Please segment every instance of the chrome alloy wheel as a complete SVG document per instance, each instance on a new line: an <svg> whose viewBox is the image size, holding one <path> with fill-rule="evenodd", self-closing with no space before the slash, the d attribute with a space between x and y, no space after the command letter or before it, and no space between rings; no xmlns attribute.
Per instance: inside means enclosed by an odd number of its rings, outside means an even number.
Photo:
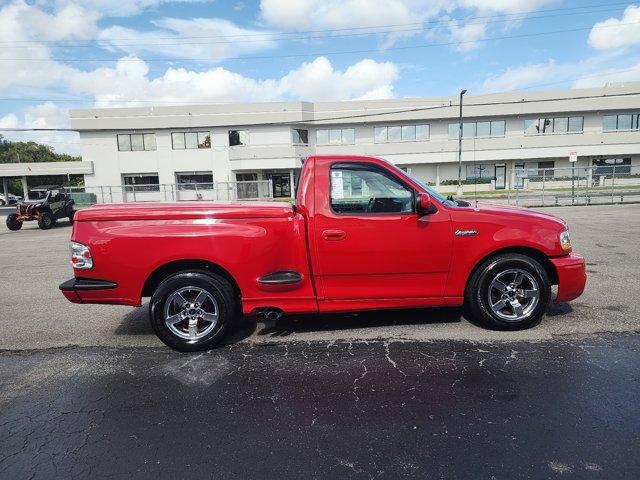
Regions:
<svg viewBox="0 0 640 480"><path fill-rule="evenodd" d="M214 329L218 321L219 312L217 302L209 292L201 288L193 286L181 288L170 295L165 302L164 311L165 323L172 333L187 340L196 340L205 336Z"/></svg>
<svg viewBox="0 0 640 480"><path fill-rule="evenodd" d="M524 270L515 268L502 271L498 273L490 285L488 293L489 304L492 311L499 318L506 321L519 321L524 319L532 313L538 304L541 295L538 283L532 275Z"/></svg>

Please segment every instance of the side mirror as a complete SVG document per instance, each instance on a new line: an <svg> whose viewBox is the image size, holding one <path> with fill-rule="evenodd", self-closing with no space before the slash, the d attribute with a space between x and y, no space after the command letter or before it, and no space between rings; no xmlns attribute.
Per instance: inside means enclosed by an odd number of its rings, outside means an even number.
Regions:
<svg viewBox="0 0 640 480"><path fill-rule="evenodd" d="M417 202L416 209L417 213L423 215L429 214L434 212L434 207L429 194L423 192L419 192L417 198Z"/></svg>

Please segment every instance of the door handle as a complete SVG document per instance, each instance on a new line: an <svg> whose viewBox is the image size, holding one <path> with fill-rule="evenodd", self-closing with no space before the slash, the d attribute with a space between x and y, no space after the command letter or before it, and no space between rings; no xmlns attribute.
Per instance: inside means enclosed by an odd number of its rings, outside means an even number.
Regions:
<svg viewBox="0 0 640 480"><path fill-rule="evenodd" d="M324 230L322 233L322 237L326 240L341 240L345 238L346 237L346 233L344 231L340 230Z"/></svg>

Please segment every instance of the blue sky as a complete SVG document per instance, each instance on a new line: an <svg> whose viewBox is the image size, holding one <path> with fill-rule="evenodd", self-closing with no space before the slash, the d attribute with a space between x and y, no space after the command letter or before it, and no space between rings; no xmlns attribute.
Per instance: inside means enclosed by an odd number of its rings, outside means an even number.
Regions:
<svg viewBox="0 0 640 480"><path fill-rule="evenodd" d="M1 128L66 128L68 109L77 107L290 100L334 100L451 95L463 88L477 94L494 91L539 90L601 86L606 82L640 80L640 5L627 2L539 0L284 0L127 0L75 0L33 1L16 0L0 2L0 133L10 138L30 138L49 143L58 151L79 152L76 133L9 133Z"/></svg>

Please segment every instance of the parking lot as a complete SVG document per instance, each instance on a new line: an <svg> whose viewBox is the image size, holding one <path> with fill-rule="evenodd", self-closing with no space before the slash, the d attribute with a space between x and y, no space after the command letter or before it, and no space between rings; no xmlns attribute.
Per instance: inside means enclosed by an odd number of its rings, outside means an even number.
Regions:
<svg viewBox="0 0 640 480"><path fill-rule="evenodd" d="M640 250L637 246L640 229L640 205L609 205L603 206L548 208L543 211L561 216L568 221L575 250L587 257L589 281L585 294L572 303L554 306L540 326L523 332L493 332L482 329L464 319L459 309L438 309L392 312L375 312L358 315L339 315L282 319L277 324L269 325L245 322L230 340L255 343L324 340L328 341L367 339L428 340L440 339L463 340L541 340L566 335L579 335L607 332L640 332L640 304L637 300L640 282L636 267L640 264ZM18 350L73 346L160 346L148 323L147 308L133 309L129 307L72 304L66 301L57 288L60 283L73 275L69 263L68 242L71 230L67 222L63 222L50 231L38 231L36 223L26 224L19 233L0 228L0 262L2 299L0 305L0 349Z"/></svg>
<svg viewBox="0 0 640 480"><path fill-rule="evenodd" d="M640 362L639 252L640 204L545 209L568 220L575 249L587 257L589 277L586 293L575 302L553 306L540 326L521 332L491 332L466 321L459 309L433 309L285 318L271 325L245 319L223 347L207 352L184 354L165 348L152 333L145 308L70 304L59 293L58 284L72 276L67 244L71 230L66 222L46 232L28 224L19 232L0 231L0 478L214 478L638 478L640 467L636 452L640 439L638 366Z"/></svg>

